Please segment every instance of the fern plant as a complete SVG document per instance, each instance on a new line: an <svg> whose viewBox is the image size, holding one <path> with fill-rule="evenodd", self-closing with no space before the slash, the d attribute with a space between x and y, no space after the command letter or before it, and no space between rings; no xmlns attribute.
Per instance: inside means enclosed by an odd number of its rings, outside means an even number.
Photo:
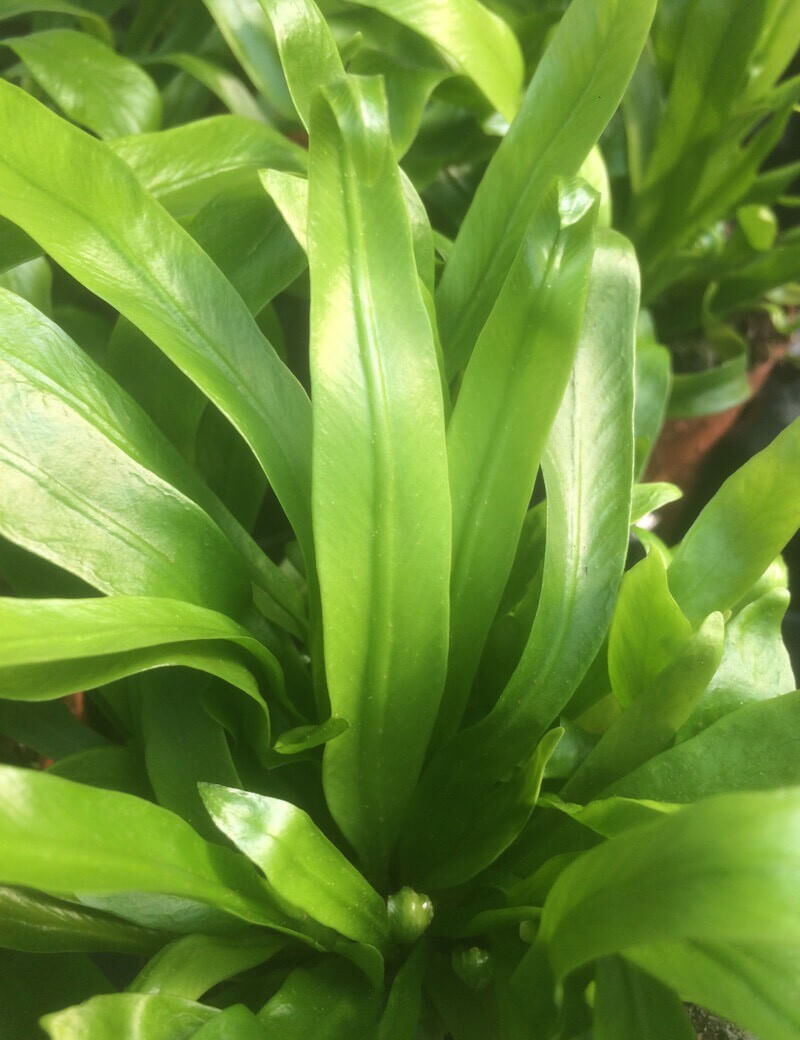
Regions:
<svg viewBox="0 0 800 1040"><path fill-rule="evenodd" d="M265 0L263 5L209 3L244 60L261 73L265 111L271 64L254 57L253 39L279 55L292 107L308 133L308 152L250 116L220 117L120 137L55 99L72 123L16 84L0 82L0 243L10 270L0 294L0 568L9 594L0 599L0 730L9 738L0 772L0 983L7 1036L33 1035L38 1017L51 1040L288 1040L305 1035L392 1040L593 1040L692 1037L683 1001L693 1001L773 1040L796 1037L800 905L800 701L779 631L789 594L779 556L800 518L799 423L789 428L726 483L676 548L634 525L675 491L634 481L635 445L649 414L634 393L640 269L629 241L603 225L599 195L579 174L623 95L649 34L653 0L573 0L518 102L523 60L509 27L477 2L368 4L434 45L451 89L510 118L453 244L436 238L415 186L399 165L409 128L388 70L345 70L346 47L311 0ZM80 721L59 698L87 690Z"/></svg>

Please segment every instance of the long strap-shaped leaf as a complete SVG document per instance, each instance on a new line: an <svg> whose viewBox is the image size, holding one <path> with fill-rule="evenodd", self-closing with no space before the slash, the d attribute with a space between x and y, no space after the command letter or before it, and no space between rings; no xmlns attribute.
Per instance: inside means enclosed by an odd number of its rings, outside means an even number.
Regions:
<svg viewBox="0 0 800 1040"><path fill-rule="evenodd" d="M117 54L107 45L84 33L68 29L52 29L2 41L21 58L36 81L70 118L103 137L113 137L158 129L161 119L161 99L156 85L147 73L132 61Z"/></svg>
<svg viewBox="0 0 800 1040"><path fill-rule="evenodd" d="M55 699L78 689L89 689L149 668L170 664L191 666L215 675L244 690L263 707L258 690L258 679L263 678L277 691L282 691L283 676L272 654L245 630L221 614L178 601L147 597L116 596L69 600L34 600L0 597L0 697L35 701ZM231 652L231 645L242 648L247 653Z"/></svg>
<svg viewBox="0 0 800 1040"><path fill-rule="evenodd" d="M438 298L442 336L449 375L455 374L464 365L504 282L531 217L555 176L575 176L614 112L634 70L647 36L655 5L654 0L573 0L533 77L519 113L484 176L461 228L440 284Z"/></svg>
<svg viewBox="0 0 800 1040"><path fill-rule="evenodd" d="M274 115L280 119L294 119L295 113L282 72L274 37L266 20L259 0L203 0L230 48Z"/></svg>
<svg viewBox="0 0 800 1040"><path fill-rule="evenodd" d="M422 876L447 857L471 826L477 799L492 799L492 785L508 777L515 766L524 760L562 709L594 657L609 623L627 551L633 472L633 351L639 287L636 260L629 243L615 232L598 231L581 336L573 372L549 437L543 468L547 490L547 538L543 582L536 619L517 668L491 714L444 746L424 774L403 848L404 868Z"/></svg>
<svg viewBox="0 0 800 1040"><path fill-rule="evenodd" d="M18 88L0 82L0 136L5 141L0 164L0 212L26 230L67 271L140 327L214 402L240 432L256 454L307 553L310 549L309 485L310 443L310 408L306 394L261 333L240 297L209 258L142 188L125 163L97 141L59 118Z"/></svg>
<svg viewBox="0 0 800 1040"><path fill-rule="evenodd" d="M249 563L254 581L271 594L284 617L276 616L275 620L294 631L296 622L303 624L304 608L291 582L261 551L213 494L194 469L189 466L138 405L56 325L24 300L12 293L0 290L0 362L13 366L18 378L24 378L48 396L58 400L61 409L73 411L131 459L202 506ZM207 561L212 570L215 565Z"/></svg>
<svg viewBox="0 0 800 1040"><path fill-rule="evenodd" d="M378 10L423 35L443 51L460 73L471 78L502 115L509 121L513 119L519 106L524 69L519 43L508 25L478 0L353 0L357 4Z"/></svg>
<svg viewBox="0 0 800 1040"><path fill-rule="evenodd" d="M305 812L287 801L216 784L201 783L200 793L207 810L217 827L263 871L274 891L303 913L355 941L382 947L389 933L386 904L346 857L328 839Z"/></svg>
<svg viewBox="0 0 800 1040"><path fill-rule="evenodd" d="M309 200L309 254L311 277L311 362L314 416L313 495L315 546L319 561L327 673L332 710L348 719L351 728L325 749L324 768L325 792L336 820L367 862L382 865L401 824L401 817L420 770L442 690L447 650L450 519L443 406L432 331L419 289L409 223L391 143L384 95L379 80L352 78L317 96L312 111Z"/></svg>
<svg viewBox="0 0 800 1040"><path fill-rule="evenodd" d="M164 596L216 609L237 617L250 602L250 582L242 561L218 527L200 507L136 461L110 440L37 371L11 352L10 346L0 358L0 469L3 491L0 503L0 531L11 540L69 570L105 593Z"/></svg>
<svg viewBox="0 0 800 1040"><path fill-rule="evenodd" d="M727 480L697 518L675 553L668 574L671 591L684 613L695 623L712 611L730 609L743 597L781 551L800 525L800 419L797 419Z"/></svg>
<svg viewBox="0 0 800 1040"><path fill-rule="evenodd" d="M253 923L283 927L289 920L273 904L269 893L245 858L202 840L184 820L168 811L131 795L97 789L31 770L0 765L0 880L53 892L77 892L108 893L138 891L169 894L203 902Z"/></svg>
<svg viewBox="0 0 800 1040"><path fill-rule="evenodd" d="M190 212L216 194L220 180L244 169L264 167L297 172L305 172L306 158L304 150L269 126L237 115L217 115L156 132L121 137L107 144L135 173L144 186L174 213Z"/></svg>
<svg viewBox="0 0 800 1040"><path fill-rule="evenodd" d="M4 886L0 888L0 948L45 953L93 951L131 953L148 953L163 942L163 934L153 930L145 929L97 911L67 903L27 889Z"/></svg>
<svg viewBox="0 0 800 1040"><path fill-rule="evenodd" d="M800 792L792 790L726 795L701 802L652 824L636 827L585 854L563 872L549 894L542 919L541 936L548 947L557 978L595 957L633 947L688 938L724 942L767 942L800 945L800 840Z"/></svg>
<svg viewBox="0 0 800 1040"><path fill-rule="evenodd" d="M592 254L592 234L595 221L594 197L581 182L562 184L550 194L533 220L468 364L448 430L448 450L453 511L453 559L451 589L451 632L448 674L439 723L441 736L451 736L460 722L487 632L499 604L514 556L547 436L568 380L578 342Z"/></svg>

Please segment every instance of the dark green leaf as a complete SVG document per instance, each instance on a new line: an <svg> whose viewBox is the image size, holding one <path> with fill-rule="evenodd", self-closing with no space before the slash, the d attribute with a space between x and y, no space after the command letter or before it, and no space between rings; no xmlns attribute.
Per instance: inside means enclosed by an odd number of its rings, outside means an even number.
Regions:
<svg viewBox="0 0 800 1040"><path fill-rule="evenodd" d="M320 1040L372 1040L378 1017L377 994L369 989L364 979L345 961L328 959L310 968L298 968L292 972L275 996L263 1007L258 1016L266 1028L267 1035L275 1040L306 1040L310 1036Z"/></svg>
<svg viewBox="0 0 800 1040"><path fill-rule="evenodd" d="M597 968L592 1038L596 1040L668 1040L695 1040L695 1035L679 995L621 958L602 958Z"/></svg>
<svg viewBox="0 0 800 1040"><path fill-rule="evenodd" d="M163 936L93 910L82 908L27 889L0 886L0 948L45 953L97 951L140 954L149 952L163 942Z"/></svg>

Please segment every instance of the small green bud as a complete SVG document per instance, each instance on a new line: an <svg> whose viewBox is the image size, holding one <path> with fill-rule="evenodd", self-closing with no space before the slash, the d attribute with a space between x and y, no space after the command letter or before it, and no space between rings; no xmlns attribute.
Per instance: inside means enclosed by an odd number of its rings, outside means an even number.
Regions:
<svg viewBox="0 0 800 1040"><path fill-rule="evenodd" d="M403 944L412 944L424 933L432 921L434 909L431 899L426 895L418 893L408 887L404 887L387 899L387 907L391 937L395 942Z"/></svg>
<svg viewBox="0 0 800 1040"><path fill-rule="evenodd" d="M493 975L493 959L491 953L485 949L478 947L462 947L454 950L452 954L451 961L454 972L469 988L478 991L484 989L490 982Z"/></svg>

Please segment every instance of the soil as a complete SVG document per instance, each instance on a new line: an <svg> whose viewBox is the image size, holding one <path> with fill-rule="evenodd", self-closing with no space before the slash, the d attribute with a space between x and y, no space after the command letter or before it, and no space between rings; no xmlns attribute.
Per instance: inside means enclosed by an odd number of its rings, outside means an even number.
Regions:
<svg viewBox="0 0 800 1040"><path fill-rule="evenodd" d="M694 1005L689 1005L688 1010L692 1024L697 1033L697 1040L757 1040L754 1036Z"/></svg>

